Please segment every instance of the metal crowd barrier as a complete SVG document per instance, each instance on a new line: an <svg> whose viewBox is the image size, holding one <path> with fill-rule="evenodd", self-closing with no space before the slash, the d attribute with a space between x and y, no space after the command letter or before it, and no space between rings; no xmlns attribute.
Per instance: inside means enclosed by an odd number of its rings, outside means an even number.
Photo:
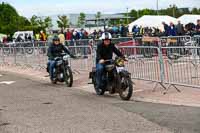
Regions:
<svg viewBox="0 0 200 133"><path fill-rule="evenodd" d="M159 52L160 52L158 48L158 47L137 46L129 46L127 47L119 47L119 48L124 54L128 59L128 62L127 67L129 71L132 75L131 75L133 79L137 79L141 80L152 81L160 83L164 81L161 80L161 70ZM151 53L151 57L147 57L146 54L147 50L150 55Z"/></svg>
<svg viewBox="0 0 200 133"><path fill-rule="evenodd" d="M184 48L186 47L163 47L161 48L166 50L164 51L171 51L175 49L181 53L177 53L177 55L171 55L176 57L171 58L170 56L165 53L162 53L163 58L164 70L164 74L165 80L164 78L165 83L169 84L170 85L179 85L195 87L200 87L200 80L199 82L200 74L200 52L200 47L196 47L192 46L190 47ZM185 51L183 55L182 51Z"/></svg>
<svg viewBox="0 0 200 133"><path fill-rule="evenodd" d="M117 45L122 52L128 59L127 68L132 75L131 75L133 79L143 80L150 81L160 84L163 88L167 89L172 86L179 90L176 85L196 87L200 87L200 80L199 82L200 74L200 48L199 43L200 37L196 36L192 38L188 36L182 37L172 37L152 38L148 37L142 38L125 38L128 40L122 39L116 39L114 40L120 44L127 44L129 41L130 46ZM11 63L35 66L38 66L46 68L47 58L47 53L48 45L42 46L37 46L35 45L31 47L0 47L0 63ZM71 52L80 58L74 60L70 60L71 65L73 69L78 70L83 70L90 71L95 64L95 58L96 44L99 43L99 40L92 41L87 39L88 40L68 41L67 40L66 44Z"/></svg>

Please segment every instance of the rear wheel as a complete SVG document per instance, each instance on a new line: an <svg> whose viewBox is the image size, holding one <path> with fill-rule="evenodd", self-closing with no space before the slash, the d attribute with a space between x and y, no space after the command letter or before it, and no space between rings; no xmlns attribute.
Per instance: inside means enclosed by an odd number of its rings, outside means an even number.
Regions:
<svg viewBox="0 0 200 133"><path fill-rule="evenodd" d="M72 87L73 81L73 76L71 68L68 66L67 66L65 70L65 82L68 87Z"/></svg>
<svg viewBox="0 0 200 133"><path fill-rule="evenodd" d="M121 82L119 94L121 99L124 100L130 100L130 99L132 96L133 91L133 87L132 82L130 77L121 77L121 81L119 82Z"/></svg>

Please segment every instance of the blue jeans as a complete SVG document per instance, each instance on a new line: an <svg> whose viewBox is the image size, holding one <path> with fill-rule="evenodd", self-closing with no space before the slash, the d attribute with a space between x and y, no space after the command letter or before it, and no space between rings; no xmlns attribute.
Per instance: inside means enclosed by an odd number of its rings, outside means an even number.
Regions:
<svg viewBox="0 0 200 133"><path fill-rule="evenodd" d="M53 80L54 76L53 71L54 73L54 69L56 65L56 61L54 60L49 60L48 63L50 76L51 80Z"/></svg>
<svg viewBox="0 0 200 133"><path fill-rule="evenodd" d="M98 63L97 65L96 63L96 84L97 86L95 87L99 88L103 87L104 83L103 85L103 75L105 67L105 65L103 64Z"/></svg>

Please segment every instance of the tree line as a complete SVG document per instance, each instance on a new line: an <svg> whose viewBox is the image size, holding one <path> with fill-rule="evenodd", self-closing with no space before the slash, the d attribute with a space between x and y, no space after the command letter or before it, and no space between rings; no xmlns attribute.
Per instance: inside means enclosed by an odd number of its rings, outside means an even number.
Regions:
<svg viewBox="0 0 200 133"><path fill-rule="evenodd" d="M170 5L169 7L165 9L161 9L157 11L157 10L150 9L134 10L134 9L129 12L128 15L137 19L138 18L144 15L167 15L177 18L185 14L200 14L200 8L198 9L199 8L194 8L191 10L188 8L181 8L181 9L179 8L175 5Z"/></svg>
<svg viewBox="0 0 200 133"><path fill-rule="evenodd" d="M41 30L45 31L50 30L53 26L51 17L47 16L48 17L41 17L34 15L29 19L19 15L15 8L8 3L6 3L2 2L1 4L0 2L0 33L8 34L12 34L17 31L29 30L33 31L37 33ZM148 9L139 10L137 11L133 9L128 14L124 12L124 16L134 17L136 19L144 15L158 15L156 14L163 15L168 15L173 16L177 18L184 14L200 14L200 8L193 8L192 10L186 9L181 10L175 5L170 5L170 7L166 9L162 9L157 12L156 10ZM58 16L57 23L59 28L64 29L70 27L70 23L68 17L65 15L60 15L62 16ZM86 14L82 12L81 11L78 18L77 27L84 27L85 25ZM95 16L96 20L97 18L96 25L100 24L99 23L98 19L100 19L102 15L101 12L97 12ZM128 24L128 22L124 21L124 23L119 20L118 24L123 23ZM112 24L112 22L109 23Z"/></svg>
<svg viewBox="0 0 200 133"><path fill-rule="evenodd" d="M15 8L8 3L6 3L2 2L1 4L0 2L0 33L7 34L12 34L17 31L23 31L30 30L35 32L36 33L37 33L42 30L45 31L50 30L53 26L51 17L47 16L48 17L41 17L34 15L29 19L28 19L25 17L19 15ZM69 20L66 15L61 15L63 16L58 16L58 18L57 23L59 28L64 29L70 27ZM77 26L81 27L82 26L84 25L85 21L85 15L84 13L80 13L80 17L79 15Z"/></svg>

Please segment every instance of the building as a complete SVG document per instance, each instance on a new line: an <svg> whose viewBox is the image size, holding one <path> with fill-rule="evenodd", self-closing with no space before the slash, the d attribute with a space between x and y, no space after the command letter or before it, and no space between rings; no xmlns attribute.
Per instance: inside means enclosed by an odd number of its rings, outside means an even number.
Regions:
<svg viewBox="0 0 200 133"><path fill-rule="evenodd" d="M70 27L74 27L74 29L77 25L79 14L62 14L65 15L68 17L69 21ZM119 19L124 18L126 17L122 14L102 14L101 17L101 19L108 18L115 19ZM58 29L57 21L58 19L58 15L54 15L50 16L52 19L53 29ZM96 18L96 16L95 18L96 14L85 14L86 16L86 20L95 20Z"/></svg>

